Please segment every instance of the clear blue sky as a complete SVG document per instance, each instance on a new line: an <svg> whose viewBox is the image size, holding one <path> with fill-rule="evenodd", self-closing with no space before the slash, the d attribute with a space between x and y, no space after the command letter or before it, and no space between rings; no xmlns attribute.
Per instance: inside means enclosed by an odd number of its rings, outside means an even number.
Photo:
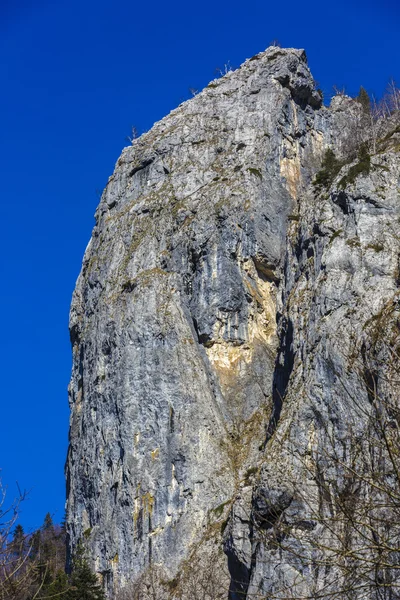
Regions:
<svg viewBox="0 0 400 600"><path fill-rule="evenodd" d="M400 12L398 0L363 1L339 0L332 2L267 1L235 2L225 0L136 2L125 0L0 0L0 74L2 89L0 97L1 245L1 406L0 466L10 499L16 492L15 481L32 492L23 506L21 522L28 528L40 525L47 510L61 520L64 506L64 465L67 443L68 417L67 392L71 361L67 326L70 298L93 223L93 214L98 201L97 191L102 189L113 168L133 124L142 132L190 95L189 87L200 89L215 77L215 68L229 61L234 67L266 47L276 38L282 46L305 48L314 77L328 97L334 84L355 95L360 85L380 96L389 77L400 79Z"/></svg>

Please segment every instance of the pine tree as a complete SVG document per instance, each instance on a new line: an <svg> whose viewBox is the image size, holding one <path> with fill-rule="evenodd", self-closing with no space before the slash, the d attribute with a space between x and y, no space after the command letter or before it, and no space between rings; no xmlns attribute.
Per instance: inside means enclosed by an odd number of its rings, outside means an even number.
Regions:
<svg viewBox="0 0 400 600"><path fill-rule="evenodd" d="M370 114L371 110L371 101L369 95L363 86L361 86L356 101L361 104L364 113L366 114Z"/></svg>
<svg viewBox="0 0 400 600"><path fill-rule="evenodd" d="M327 188L331 185L334 179L339 172L343 164L336 157L332 149L328 148L325 153L322 162L320 171L316 175L313 185Z"/></svg>
<svg viewBox="0 0 400 600"><path fill-rule="evenodd" d="M54 531L54 525L53 520L50 513L48 512L45 516L45 518L43 524L42 529L47 532L51 532Z"/></svg>
<svg viewBox="0 0 400 600"><path fill-rule="evenodd" d="M64 513L64 516L60 524L60 530L62 535L66 535L66 517Z"/></svg>
<svg viewBox="0 0 400 600"><path fill-rule="evenodd" d="M40 529L39 529L32 534L31 543L31 547L32 547L30 555L32 559L40 559L41 547L41 533Z"/></svg>
<svg viewBox="0 0 400 600"><path fill-rule="evenodd" d="M25 546L25 536L24 531L22 525L18 524L15 528L13 536L12 544L13 552L17 558L24 556Z"/></svg>
<svg viewBox="0 0 400 600"><path fill-rule="evenodd" d="M69 594L70 592L70 587L67 576L65 572L61 570L59 570L52 579L50 584L43 586L40 595L38 596L38 600L50 600L51 598L61 600L70 598Z"/></svg>
<svg viewBox="0 0 400 600"><path fill-rule="evenodd" d="M68 600L105 600L104 592L96 576L91 570L88 564L82 544L79 544L74 557L72 574L70 578L70 590L67 596Z"/></svg>

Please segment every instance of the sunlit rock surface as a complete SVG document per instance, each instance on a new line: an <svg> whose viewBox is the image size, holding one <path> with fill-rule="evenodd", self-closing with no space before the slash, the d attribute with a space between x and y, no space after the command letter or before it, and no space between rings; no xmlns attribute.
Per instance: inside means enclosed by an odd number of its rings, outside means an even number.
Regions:
<svg viewBox="0 0 400 600"><path fill-rule="evenodd" d="M295 499L294 481L299 482L311 504L319 501L303 462L309 451L332 442L343 448L351 427L362 431L364 424L351 399L368 404L366 383L352 365L364 362L381 314L394 306L399 282L399 241L396 222L399 216L399 154L391 149L371 157L371 171L344 188L338 183L350 166L345 166L329 190L317 190L311 183L329 146L340 156L350 141L359 110L352 99L338 96L327 109L309 72L304 51L273 47L245 62L239 69L211 82L203 91L173 111L122 152L97 208L95 225L73 297L70 320L74 367L70 386L71 424L67 471L67 526L71 552L82 539L110 597L153 568L165 585L165 598L185 596L191 572L211 556L230 568L220 570L220 581L234 599L275 593L292 584L298 567L292 553L270 549L256 524L272 511L309 518L309 506ZM322 574L305 576L304 593L308 592Z"/></svg>

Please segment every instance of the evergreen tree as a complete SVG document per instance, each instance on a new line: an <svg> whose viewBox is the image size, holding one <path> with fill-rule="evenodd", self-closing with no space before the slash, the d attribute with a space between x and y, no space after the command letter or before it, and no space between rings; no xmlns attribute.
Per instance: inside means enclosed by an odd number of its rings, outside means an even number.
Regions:
<svg viewBox="0 0 400 600"><path fill-rule="evenodd" d="M31 545L32 548L31 553L31 558L34 559L40 559L41 541L41 532L39 528L37 531L36 531L32 534Z"/></svg>
<svg viewBox="0 0 400 600"><path fill-rule="evenodd" d="M53 598L59 600L67 599L71 597L69 595L70 591L70 587L67 576L65 572L61 570L59 570L52 579L50 583L44 586L43 587L39 596L38 595L38 600L49 600Z"/></svg>
<svg viewBox="0 0 400 600"><path fill-rule="evenodd" d="M1 545L0 568L0 600L48 600L52 599L69 600L68 596L71 587L64 569L65 561L65 529L53 523L50 513L46 515L42 527L29 535L25 534L22 524L14 525L18 518L18 505L25 497L23 495L7 510L2 509L0 501L0 539ZM81 567L81 573L77 572L77 582L71 600L105 600L104 595L94 576L94 583L89 577L85 577ZM12 519L7 521L4 517L10 510L13 514Z"/></svg>
<svg viewBox="0 0 400 600"><path fill-rule="evenodd" d="M336 157L332 149L328 148L325 153L322 162L320 171L317 174L314 181L314 185L317 186L328 188L331 184L343 165Z"/></svg>
<svg viewBox="0 0 400 600"><path fill-rule="evenodd" d="M365 89L365 88L361 86L356 101L361 104L364 113L366 114L370 114L371 110L371 101L369 95Z"/></svg>
<svg viewBox="0 0 400 600"><path fill-rule="evenodd" d="M82 544L79 544L73 560L73 568L70 580L70 590L67 596L68 600L105 600L104 592L96 576L91 570L85 556L85 551Z"/></svg>
<svg viewBox="0 0 400 600"><path fill-rule="evenodd" d="M45 517L42 528L44 532L53 532L54 530L54 525L53 520L50 513L48 512L45 516Z"/></svg>
<svg viewBox="0 0 400 600"><path fill-rule="evenodd" d="M60 524L60 527L61 535L66 535L66 517L65 514Z"/></svg>
<svg viewBox="0 0 400 600"><path fill-rule="evenodd" d="M20 524L15 527L12 543L13 552L17 558L24 556L25 546L25 536L23 528Z"/></svg>

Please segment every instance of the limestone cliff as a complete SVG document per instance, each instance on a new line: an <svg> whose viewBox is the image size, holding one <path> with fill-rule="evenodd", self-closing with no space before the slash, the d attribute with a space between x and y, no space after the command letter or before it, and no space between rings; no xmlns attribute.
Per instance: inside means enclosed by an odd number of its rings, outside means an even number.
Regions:
<svg viewBox="0 0 400 600"><path fill-rule="evenodd" d="M74 293L70 321L74 368L70 388L71 420L67 473L67 522L70 550L82 539L110 597L153 568L165 587L160 598L196 597L186 589L194 568L209 558L221 565L220 582L233 598L276 597L285 586L293 585L299 570L293 551L271 546L261 521L285 513L286 522L312 521L309 507L318 504L313 478L303 465L311 450L331 446L344 450L351 431L363 432L368 419L351 400L368 406L368 385L354 364L366 364L377 328L391 327L396 318L399 278L399 146L387 144L371 157L368 172L343 180L357 161L346 160L331 184L323 189L311 184L328 146L342 158L353 139L360 108L348 97L338 97L326 108L309 72L304 51L272 47L248 60L238 69L213 82L124 149L109 180L96 213L96 222ZM323 585L327 575L313 573L303 577L304 595L315 585ZM298 535L292 531L292 548L298 544ZM336 463L332 477L340 481ZM296 495L294 480L304 492Z"/></svg>

